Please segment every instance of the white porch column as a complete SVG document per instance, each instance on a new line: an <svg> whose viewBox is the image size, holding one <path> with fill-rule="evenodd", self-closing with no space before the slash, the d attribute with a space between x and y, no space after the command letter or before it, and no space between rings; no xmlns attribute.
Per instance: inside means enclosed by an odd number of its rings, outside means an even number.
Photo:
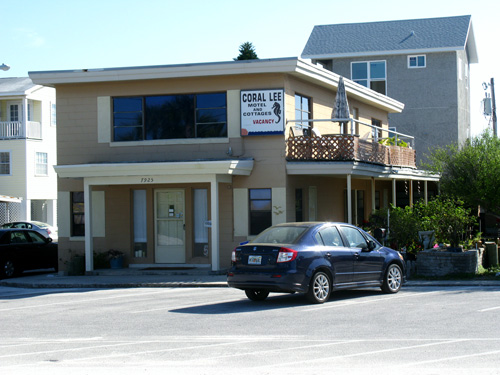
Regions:
<svg viewBox="0 0 500 375"><path fill-rule="evenodd" d="M426 205L428 202L428 182L426 179L424 182L424 199Z"/></svg>
<svg viewBox="0 0 500 375"><path fill-rule="evenodd" d="M396 206L396 179L393 179L392 182L392 201L395 208Z"/></svg>
<svg viewBox="0 0 500 375"><path fill-rule="evenodd" d="M21 208L22 212L21 214L21 218L15 220L24 221L30 221L31 219L31 200L29 199L23 199L21 203Z"/></svg>
<svg viewBox="0 0 500 375"><path fill-rule="evenodd" d="M91 186L88 181L84 178L84 195L85 229L85 269L87 273L93 271L93 244L92 221L92 201Z"/></svg>
<svg viewBox="0 0 500 375"><path fill-rule="evenodd" d="M348 222L350 224L352 224L352 207L351 188L351 175L347 175L347 206L348 214L347 212Z"/></svg>
<svg viewBox="0 0 500 375"><path fill-rule="evenodd" d="M375 189L375 179L373 176L371 179L371 195L372 207L372 211L373 213L376 209L375 198L376 198Z"/></svg>
<svg viewBox="0 0 500 375"><path fill-rule="evenodd" d="M219 239L219 193L218 180L216 175L211 180L211 199L211 241L212 267L212 271L218 271L220 268L220 262Z"/></svg>
<svg viewBox="0 0 500 375"><path fill-rule="evenodd" d="M55 227L59 226L58 225L57 220L57 206L56 208L57 201L55 200L47 200L47 222Z"/></svg>

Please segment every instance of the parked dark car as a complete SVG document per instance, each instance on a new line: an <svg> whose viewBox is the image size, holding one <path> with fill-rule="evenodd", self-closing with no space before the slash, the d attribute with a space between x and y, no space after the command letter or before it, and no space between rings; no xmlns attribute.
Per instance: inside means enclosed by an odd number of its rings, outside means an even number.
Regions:
<svg viewBox="0 0 500 375"><path fill-rule="evenodd" d="M232 266L228 273L227 280L229 286L244 290L250 300L264 300L272 292L292 293L296 292L305 293L312 303L325 303L329 298L332 290L365 287L380 287L386 293L397 293L406 279L405 266L402 255L398 252L383 246L371 236L359 228L345 223L317 222L302 222L276 225L265 230L249 243L244 243L234 249L232 256Z"/></svg>
<svg viewBox="0 0 500 375"><path fill-rule="evenodd" d="M0 229L0 278L6 278L18 275L25 270L54 268L57 272L58 266L58 249L57 244L52 242L52 239L43 236L35 230L11 228L13 229Z"/></svg>

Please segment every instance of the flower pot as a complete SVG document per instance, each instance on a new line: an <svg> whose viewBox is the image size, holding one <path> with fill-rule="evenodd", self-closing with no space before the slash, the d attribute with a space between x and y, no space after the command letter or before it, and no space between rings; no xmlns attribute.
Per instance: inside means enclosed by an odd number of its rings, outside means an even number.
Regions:
<svg viewBox="0 0 500 375"><path fill-rule="evenodd" d="M123 256L118 256L120 257L112 258L110 260L110 268L113 269L119 269L123 268Z"/></svg>

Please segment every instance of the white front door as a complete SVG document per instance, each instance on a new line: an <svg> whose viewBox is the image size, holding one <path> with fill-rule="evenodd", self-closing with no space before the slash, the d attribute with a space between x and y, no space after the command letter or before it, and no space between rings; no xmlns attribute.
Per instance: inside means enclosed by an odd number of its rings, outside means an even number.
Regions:
<svg viewBox="0 0 500 375"><path fill-rule="evenodd" d="M155 263L185 263L186 259L185 252L185 193L183 189L164 189L155 191Z"/></svg>

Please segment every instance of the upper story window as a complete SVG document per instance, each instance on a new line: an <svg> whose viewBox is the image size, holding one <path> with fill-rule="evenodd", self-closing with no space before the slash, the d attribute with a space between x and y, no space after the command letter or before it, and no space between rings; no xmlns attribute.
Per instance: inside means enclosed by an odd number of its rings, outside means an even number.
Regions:
<svg viewBox="0 0 500 375"><path fill-rule="evenodd" d="M211 93L207 94L193 94L113 98L113 140L118 142L127 141L191 138L227 137L227 120L226 93Z"/></svg>
<svg viewBox="0 0 500 375"><path fill-rule="evenodd" d="M36 152L35 159L35 174L40 176L44 176L48 175L48 154L43 152Z"/></svg>
<svg viewBox="0 0 500 375"><path fill-rule="evenodd" d="M10 152L1 151L0 154L0 175L10 175L11 173L11 159Z"/></svg>
<svg viewBox="0 0 500 375"><path fill-rule="evenodd" d="M308 97L299 94L295 94L295 120L307 120L311 119L311 99ZM309 128L309 124L308 120L303 122L297 122L296 125L300 125L304 128Z"/></svg>
<svg viewBox="0 0 500 375"><path fill-rule="evenodd" d="M415 55L411 56L408 56L408 68L425 68L426 66L426 55Z"/></svg>
<svg viewBox="0 0 500 375"><path fill-rule="evenodd" d="M386 95L386 61L370 61L366 62L351 62L351 79L356 82L362 85L380 93Z"/></svg>

